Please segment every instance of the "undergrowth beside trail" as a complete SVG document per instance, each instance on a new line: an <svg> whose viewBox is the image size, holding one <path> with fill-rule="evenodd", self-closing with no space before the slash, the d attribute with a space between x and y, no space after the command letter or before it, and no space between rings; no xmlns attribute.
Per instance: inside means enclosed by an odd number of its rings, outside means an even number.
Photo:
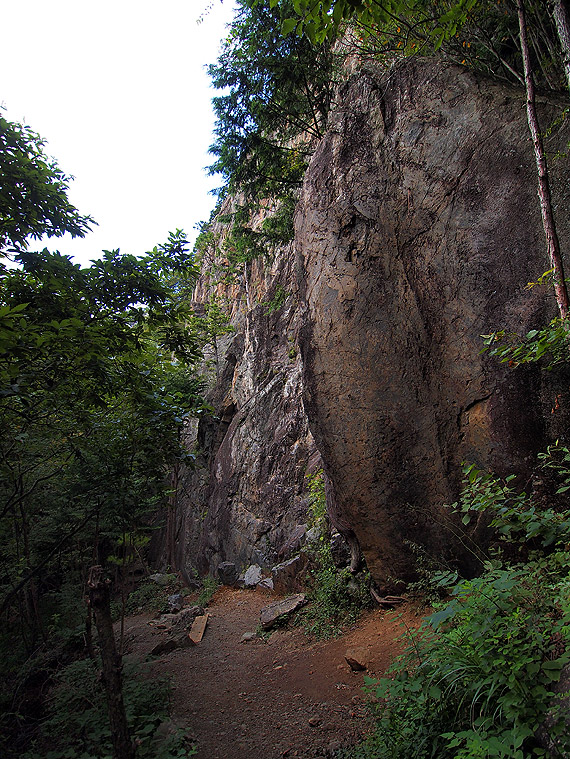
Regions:
<svg viewBox="0 0 570 759"><path fill-rule="evenodd" d="M371 605L369 585L370 578L366 570L353 575L348 567L337 567L334 561L330 537L330 529L326 512L326 501L323 474L321 470L309 478L310 505L309 516L309 525L314 533L314 539L309 546L309 551L313 565L309 581L310 587L308 595L310 603L301 616L303 625L306 631L318 639L325 639L339 635L347 624L356 622L363 610Z"/></svg>
<svg viewBox="0 0 570 759"><path fill-rule="evenodd" d="M481 574L473 579L462 579L450 585L449 573L434 574L433 585L448 590L447 600L435 605L435 611L426 617L418 633L409 633L408 648L383 679L366 679L375 725L373 735L346 755L353 759L529 759L536 757L570 757L570 737L566 720L567 706L558 692L561 674L570 664L570 515L565 494L570 487L570 450L554 446L541 456L543 466L558 476L558 487L548 508L540 504L536 498L515 488L512 477L503 479L465 466L465 485L460 501L451 507L468 523L474 514L485 513L501 539L492 554L482 558ZM509 560L504 557L500 546L509 543Z"/></svg>
<svg viewBox="0 0 570 759"><path fill-rule="evenodd" d="M48 714L42 725L41 732L32 749L21 755L21 759L113 759L113 750L105 694L98 671L99 664L89 659L74 661L58 673L57 682L48 701ZM140 665L126 664L124 670L123 694L127 718L136 748L136 759L185 759L196 754L194 749L184 732L169 721L169 682L163 678L151 678Z"/></svg>

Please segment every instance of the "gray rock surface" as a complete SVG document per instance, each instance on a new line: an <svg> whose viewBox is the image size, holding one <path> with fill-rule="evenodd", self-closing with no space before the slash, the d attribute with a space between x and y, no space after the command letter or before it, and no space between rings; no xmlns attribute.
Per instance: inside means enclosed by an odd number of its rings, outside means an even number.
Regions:
<svg viewBox="0 0 570 759"><path fill-rule="evenodd" d="M256 586L263 578L261 567L258 565L251 565L246 571L244 575L244 587L248 588L252 588Z"/></svg>
<svg viewBox="0 0 570 759"><path fill-rule="evenodd" d="M481 353L481 336L499 328L521 332L544 324L555 312L552 300L541 288L524 289L550 266L545 259L532 148L528 136L522 92L479 77L462 68L409 59L388 71L370 64L343 85L325 135L311 161L296 214L295 242L275 251L272 259L249 262L233 283L222 285L204 271L194 295L198 308L212 297L228 303L233 331L217 339L209 357L209 401L215 411L188 430L188 445L201 451L194 470L180 473L180 501L171 533L180 536L168 563L190 576L193 569L214 574L223 562L233 562L240 572L254 562L266 570L293 555L305 539L309 498L306 476L324 464L334 501L334 526L347 538L358 541L381 594L394 592L390 578L411 576L415 559L405 541L416 542L438 557L461 558L462 549L442 526L450 516L442 506L458 499L462 460L526 478L537 451L570 428L565 402L552 414L552 395L568 393L568 384L533 368L512 370ZM570 248L568 162L564 158L551 164L556 213L563 249ZM567 124L550 136L547 150L563 149L570 138ZM543 124L550 124L561 108L540 101ZM280 287L286 296L280 309L267 308Z"/></svg>
<svg viewBox="0 0 570 759"><path fill-rule="evenodd" d="M233 284L219 284L204 271L195 293L196 309L213 297L221 304L227 303L233 331L217 339L208 357L209 386L207 399L215 411L188 428L187 445L200 451L195 467L179 473L178 483L181 496L170 533L178 535L173 554L167 561L191 578L193 568L201 575L210 573L216 576L218 566L225 562L234 563L239 572L254 562L267 569L297 550L307 520L308 488L306 475L320 469L320 458L308 426L302 400L302 372L297 336L300 323L294 255L289 244L273 251L271 260L254 260ZM268 305L278 292L287 293L281 308L270 310ZM155 553L165 555L166 532ZM222 259L226 255L221 247L211 255Z"/></svg>
<svg viewBox="0 0 570 759"><path fill-rule="evenodd" d="M239 577L239 573L234 562L222 562L218 567L218 577L222 585L232 586L236 585Z"/></svg>
<svg viewBox="0 0 570 759"><path fill-rule="evenodd" d="M168 600L168 604L170 612L174 613L178 612L182 609L184 602L184 596L180 593L169 595Z"/></svg>
<svg viewBox="0 0 570 759"><path fill-rule="evenodd" d="M204 609L200 606L196 605L182 610L177 614L175 615L170 624L171 633L176 635L186 631L189 631L196 617L200 616L204 614Z"/></svg>
<svg viewBox="0 0 570 759"><path fill-rule="evenodd" d="M304 594L297 594L283 600L277 601L262 609L260 616L260 623L263 630L269 630L289 617L295 611L303 607L307 602L306 598Z"/></svg>
<svg viewBox="0 0 570 759"><path fill-rule="evenodd" d="M306 554L301 553L285 562L279 564L272 568L272 578L275 591L283 594L300 591L304 588L305 582L305 574L308 564L308 559Z"/></svg>

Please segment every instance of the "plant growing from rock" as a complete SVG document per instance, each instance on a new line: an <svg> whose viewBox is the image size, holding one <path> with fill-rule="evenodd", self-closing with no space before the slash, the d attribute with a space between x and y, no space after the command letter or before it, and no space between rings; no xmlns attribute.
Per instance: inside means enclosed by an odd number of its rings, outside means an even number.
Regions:
<svg viewBox="0 0 570 759"><path fill-rule="evenodd" d="M308 632L318 638L328 638L339 634L347 623L356 621L363 609L370 605L369 578L368 573L364 571L355 576L348 567L340 569L335 565L331 548L330 529L326 512L326 503L324 479L322 470L314 475L308 477L310 498L309 524L314 533L314 538L309 545L309 551L315 567L311 572L311 586L308 596L311 603L302 614L303 624Z"/></svg>

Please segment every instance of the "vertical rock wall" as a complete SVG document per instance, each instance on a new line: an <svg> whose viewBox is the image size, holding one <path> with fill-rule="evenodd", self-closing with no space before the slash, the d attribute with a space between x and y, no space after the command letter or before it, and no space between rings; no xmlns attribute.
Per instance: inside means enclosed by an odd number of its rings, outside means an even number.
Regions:
<svg viewBox="0 0 570 759"><path fill-rule="evenodd" d="M552 421L543 377L538 370L520 368L514 371L481 354L481 335L500 327L520 333L543 324L556 313L551 295L540 288L524 289L548 268L536 192L536 177L522 94L479 78L457 66L407 61L389 71L371 68L354 76L345 86L328 130L310 164L296 218L296 246L302 270L300 300L306 311L301 343L304 365L305 404L311 427L335 491L338 509L357 534L373 577L383 586L411 572L411 557L406 540L422 544L436 556L448 555L455 541L443 525L449 516L440 506L457 498L461 463L465 459L500 472L527 473L537 450L544 445ZM567 157L553 163L556 209L564 249L568 249L570 197ZM543 123L549 123L559 109L543 106Z"/></svg>
<svg viewBox="0 0 570 759"><path fill-rule="evenodd" d="M534 367L512 370L481 354L481 336L499 327L520 333L543 324L556 313L552 296L542 288L524 289L548 268L536 192L536 176L522 93L479 78L459 67L407 60L389 71L371 66L356 73L342 88L327 131L310 164L297 212L294 248L286 245L270 262L254 261L232 287L216 285L204 275L196 291L196 299L205 303L214 290L229 303L234 331L220 339L212 357L210 399L215 411L195 429L199 466L183 478L176 528L178 566L213 572L221 561L270 566L293 549L307 519L306 473L318 468L322 457L332 491L337 523L355 532L374 578L386 589L394 578L411 576L413 561L407 541L421 544L436 557L461 558L462 550L447 527L450 513L441 506L458 498L463 459L502 473L514 472L527 477L537 454L549 438L566 436L569 378L544 374ZM570 245L568 157L552 162L557 217L564 250ZM541 103L544 126L561 111L556 104ZM551 136L548 148L564 147L570 136L564 133Z"/></svg>
<svg viewBox="0 0 570 759"><path fill-rule="evenodd" d="M185 474L178 508L176 565L188 572L213 573L222 561L232 561L242 570L253 562L268 568L295 550L295 536L302 536L307 519L306 474L317 470L320 461L303 407L301 358L297 340L299 325L298 293L292 245L277 251L271 260L257 260L247 265L232 285L214 285L212 277L205 274L198 284L195 297L204 304L214 293L219 302L227 304L233 331L217 340L216 351L208 350L210 387L207 398L215 410L200 421L188 442L198 450L197 467Z"/></svg>

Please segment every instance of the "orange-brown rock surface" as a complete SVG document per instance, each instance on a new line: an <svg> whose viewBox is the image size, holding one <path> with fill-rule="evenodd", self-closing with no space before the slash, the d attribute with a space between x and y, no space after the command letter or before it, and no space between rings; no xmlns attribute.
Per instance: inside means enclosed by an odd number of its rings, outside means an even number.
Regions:
<svg viewBox="0 0 570 759"><path fill-rule="evenodd" d="M439 557L459 547L444 524L450 517L441 507L457 498L462 460L500 471L526 473L556 419L551 413L554 386L545 388L545 376L536 369L512 369L481 353L481 335L501 328L521 333L543 324L555 314L552 296L542 288L524 289L548 268L536 191L536 172L521 93L480 78L459 67L407 61L389 71L370 68L345 83L326 133L310 163L296 217L296 245L302 270L300 300L306 310L302 342L305 403L310 425L335 491L338 510L355 531L372 574L382 586L410 573L411 553L405 541L417 542ZM552 163L557 217L564 249L570 247L568 157ZM543 123L551 123L557 109L542 104Z"/></svg>

